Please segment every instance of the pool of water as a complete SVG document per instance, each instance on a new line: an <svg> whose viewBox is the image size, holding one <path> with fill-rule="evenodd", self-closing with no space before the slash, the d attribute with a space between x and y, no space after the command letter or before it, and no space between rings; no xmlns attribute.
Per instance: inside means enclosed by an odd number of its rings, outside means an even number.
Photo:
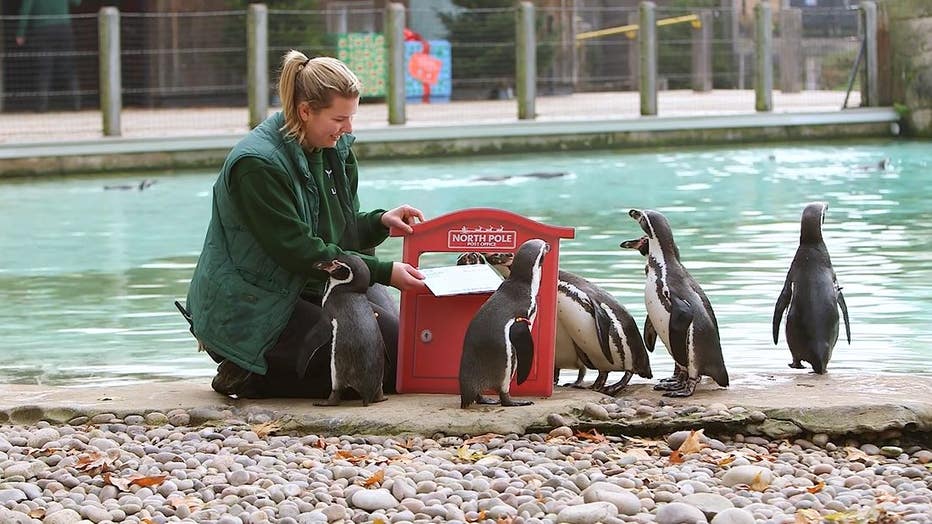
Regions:
<svg viewBox="0 0 932 524"><path fill-rule="evenodd" d="M501 207L550 224L576 227L576 238L562 243L560 266L604 286L624 304L640 324L643 320L643 257L618 248L619 241L638 237L641 231L626 212L631 208L654 208L664 213L672 225L684 264L708 293L719 320L726 365L736 378L786 371L790 357L782 334L777 347L771 341L772 310L798 243L800 213L807 202L822 199L830 204L823 233L851 314L852 344L840 340L830 365L831 373L891 372L932 373L932 183L932 142L872 142L863 144L801 145L647 152L582 152L377 163L364 161L360 191L363 207L388 207L408 201L432 216L471 206ZM0 382L69 385L105 384L211 376L215 367L207 356L199 353L172 301L184 297L208 221L214 172L150 175L158 181L146 190L105 190L106 185L137 184L143 176L78 178L3 182L0 189ZM655 377L668 376L673 363L661 347L651 356ZM401 240L391 238L379 251L384 257L400 258ZM549 179L524 175L542 172L566 174ZM435 254L423 262L452 263Z"/></svg>

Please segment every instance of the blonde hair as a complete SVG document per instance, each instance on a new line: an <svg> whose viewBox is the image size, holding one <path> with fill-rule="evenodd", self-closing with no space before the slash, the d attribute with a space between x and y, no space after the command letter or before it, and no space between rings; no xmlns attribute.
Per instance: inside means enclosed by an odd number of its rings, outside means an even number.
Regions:
<svg viewBox="0 0 932 524"><path fill-rule="evenodd" d="M330 57L317 57L309 60L306 55L296 50L291 50L284 56L279 81L279 95L282 105L285 123L281 130L288 136L303 144L305 135L298 110L300 103L307 102L314 113L332 106L333 99L337 96L345 98L356 98L360 96L361 82L353 72L340 60Z"/></svg>

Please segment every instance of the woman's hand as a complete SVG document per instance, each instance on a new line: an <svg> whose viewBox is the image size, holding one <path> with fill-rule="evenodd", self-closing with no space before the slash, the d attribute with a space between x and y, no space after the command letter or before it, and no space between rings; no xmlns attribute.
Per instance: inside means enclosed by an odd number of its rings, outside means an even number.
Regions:
<svg viewBox="0 0 932 524"><path fill-rule="evenodd" d="M418 209L408 205L402 205L384 213L381 218L381 223L386 227L390 229L393 227L400 229L409 235L413 230L411 225L425 220L422 212ZM393 283L394 281L394 269L393 271Z"/></svg>
<svg viewBox="0 0 932 524"><path fill-rule="evenodd" d="M403 291L415 290L414 291L426 289L426 284L423 282L424 276L418 269L406 263L398 262L393 262L390 283L391 286Z"/></svg>

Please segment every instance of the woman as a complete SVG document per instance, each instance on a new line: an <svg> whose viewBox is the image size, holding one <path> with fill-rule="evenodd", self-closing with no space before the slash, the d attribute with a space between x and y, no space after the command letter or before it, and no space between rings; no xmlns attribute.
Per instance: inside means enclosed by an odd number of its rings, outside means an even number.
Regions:
<svg viewBox="0 0 932 524"><path fill-rule="evenodd" d="M423 274L408 264L380 260L369 253L387 238L390 226L411 232L411 224L425 219L420 211L406 204L391 210L359 211L357 165L353 150L352 121L358 107L361 83L341 61L327 57L311 58L292 50L284 57L279 86L283 110L267 118L232 149L213 188L212 216L187 297L195 337L220 366L211 386L218 392L241 397L326 397L330 391L329 350L315 351L329 342L330 328L319 305L328 274L311 268L314 262L331 260L347 249L361 255L370 270L372 284L387 284L402 290L423 288ZM380 319L388 347L397 349L397 311L382 312ZM394 366L387 364L385 380L391 390ZM395 358L390 349L389 364Z"/></svg>

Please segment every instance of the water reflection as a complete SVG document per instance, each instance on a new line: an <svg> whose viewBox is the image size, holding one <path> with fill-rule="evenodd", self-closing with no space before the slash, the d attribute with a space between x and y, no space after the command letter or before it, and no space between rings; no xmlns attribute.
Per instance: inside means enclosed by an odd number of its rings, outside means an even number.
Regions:
<svg viewBox="0 0 932 524"><path fill-rule="evenodd" d="M590 279L617 296L639 323L643 320L644 258L616 247L620 241L641 235L637 225L626 213L629 208L655 208L669 217L685 264L709 295L720 322L726 363L736 380L788 370L789 354L783 339L774 347L770 335L773 306L798 243L800 214L806 202L825 199L829 204L824 234L851 313L853 344L839 342L829 369L833 372L929 372L932 355L932 211L928 207L930 146L922 143L876 143L850 146L767 147L725 150L648 153L591 153L465 158L365 165L360 190L364 208L413 203L432 216L467 207L501 207L552 224L576 227L576 238L563 242L560 266ZM146 192L103 191L104 184L125 183L110 177L0 184L0 355L0 382L59 384L104 384L211 376L214 364L198 352L172 301L184 297L209 217L212 173L164 175ZM656 378L670 375L673 363L661 347L651 356ZM379 252L389 258L400 258L401 240L391 238ZM517 175L539 172L567 172L568 176L540 179Z"/></svg>

